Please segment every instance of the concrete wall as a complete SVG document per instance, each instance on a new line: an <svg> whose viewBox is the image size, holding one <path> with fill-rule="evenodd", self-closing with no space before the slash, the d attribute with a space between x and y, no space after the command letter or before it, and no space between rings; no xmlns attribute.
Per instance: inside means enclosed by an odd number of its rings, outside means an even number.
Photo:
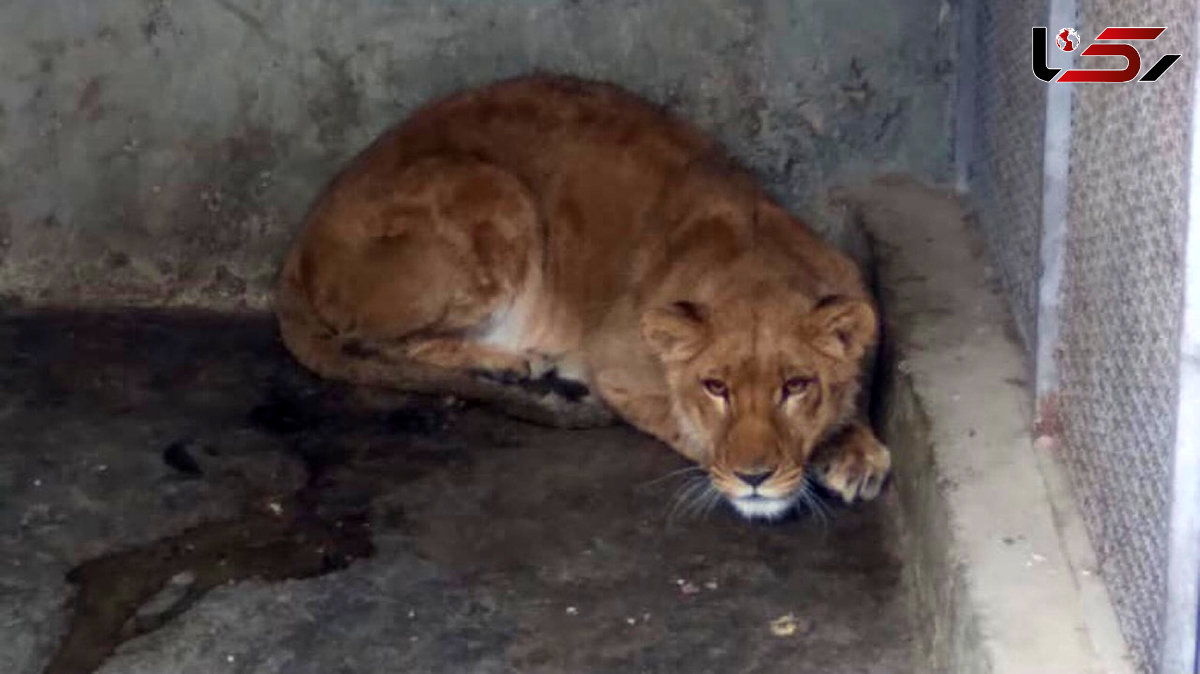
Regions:
<svg viewBox="0 0 1200 674"><path fill-rule="evenodd" d="M905 170L938 181L949 177L954 12L945 0L758 0L577 2L569 0L509 2L402 0L190 0L0 0L0 296L29 303L188 305L227 309L266 307L276 266L311 197L345 159L424 100L467 86L541 69L612 80L671 107L716 133L799 212L830 183L880 171Z"/></svg>

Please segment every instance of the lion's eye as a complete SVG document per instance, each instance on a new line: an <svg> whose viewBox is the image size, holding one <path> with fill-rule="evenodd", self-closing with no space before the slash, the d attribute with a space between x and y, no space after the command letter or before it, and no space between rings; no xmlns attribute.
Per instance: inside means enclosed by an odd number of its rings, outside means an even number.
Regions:
<svg viewBox="0 0 1200 674"><path fill-rule="evenodd" d="M704 388L712 396L724 399L728 397L728 387L724 382L717 379L707 378L701 381Z"/></svg>
<svg viewBox="0 0 1200 674"><path fill-rule="evenodd" d="M816 381L814 377L793 377L786 380L783 386L782 393L783 399L796 396L802 395L814 385Z"/></svg>

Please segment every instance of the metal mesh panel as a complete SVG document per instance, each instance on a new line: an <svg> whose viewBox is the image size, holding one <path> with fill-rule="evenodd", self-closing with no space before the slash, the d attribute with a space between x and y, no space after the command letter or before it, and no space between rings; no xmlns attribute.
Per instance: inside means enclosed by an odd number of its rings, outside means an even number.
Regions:
<svg viewBox="0 0 1200 674"><path fill-rule="evenodd" d="M1076 491L1124 630L1141 670L1152 671L1162 639L1162 611L1165 587L1169 470L1174 422L1176 373L1182 287L1180 253L1183 249L1191 62L1186 55L1194 43L1192 0L1147 1L1081 0L1079 34L1086 41L1107 26L1168 26L1167 32L1154 44L1138 43L1145 69L1163 53L1185 53L1185 58L1155 84L1081 85L1075 88L1069 207L1060 360L1064 450ZM1123 64L1089 60L1088 67L1118 67Z"/></svg>
<svg viewBox="0 0 1200 674"><path fill-rule="evenodd" d="M1030 74L1028 45L1031 30L1046 14L1046 0L1024 0L1008 2L977 2L978 72L974 87L977 104L973 114L978 126L973 135L976 143L969 166L968 182L978 209L978 217L992 261L1011 301L1018 328L1029 347L1033 344L1036 327L1043 140L1042 130L1045 114L1045 85Z"/></svg>
<svg viewBox="0 0 1200 674"><path fill-rule="evenodd" d="M1079 0L1077 29L1086 44L1106 26L1168 26L1157 43L1138 43L1146 70L1165 52L1185 55L1157 84L1076 85L1072 120L1068 216L1058 357L1064 457L1120 620L1140 671L1153 672L1162 642L1168 524L1169 470L1173 440L1180 306L1189 118L1196 4L1191 0ZM1017 325L1031 351L1036 343L1042 199L1042 164L1047 86L1030 74L1028 45L1031 26L1046 25L1047 0L973 3L978 44L976 90L961 93L975 102L966 175L992 262L1013 306ZM1122 67L1124 62L1088 57L1086 67Z"/></svg>

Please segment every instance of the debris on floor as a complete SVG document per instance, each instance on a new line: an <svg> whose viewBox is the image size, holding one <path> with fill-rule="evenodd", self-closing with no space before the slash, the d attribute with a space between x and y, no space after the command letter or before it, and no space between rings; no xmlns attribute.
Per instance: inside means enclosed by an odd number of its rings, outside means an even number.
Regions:
<svg viewBox="0 0 1200 674"><path fill-rule="evenodd" d="M810 621L803 620L790 613L788 613L775 619L770 622L770 629L771 633L778 637L789 637L806 633L811 630L812 626Z"/></svg>

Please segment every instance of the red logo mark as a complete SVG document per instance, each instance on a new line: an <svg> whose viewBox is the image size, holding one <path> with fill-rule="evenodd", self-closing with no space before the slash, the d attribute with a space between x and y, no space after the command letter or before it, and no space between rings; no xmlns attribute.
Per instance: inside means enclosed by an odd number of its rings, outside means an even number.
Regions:
<svg viewBox="0 0 1200 674"><path fill-rule="evenodd" d="M1048 32L1046 27L1033 27L1032 65L1035 76L1046 82L1115 83L1129 82L1136 79L1141 70L1141 56L1137 49L1127 42L1137 40L1154 41L1167 29L1163 27L1109 27L1100 32L1095 41L1106 41L1112 44L1091 44L1081 51L1079 56L1119 56L1127 62L1123 69L1070 69L1059 75L1062 69L1047 67L1047 42ZM1165 54L1138 80L1142 82L1152 82L1158 79L1180 58L1181 54ZM1076 30L1064 27L1055 37L1057 46L1065 52L1074 51L1080 43Z"/></svg>
<svg viewBox="0 0 1200 674"><path fill-rule="evenodd" d="M1056 38L1056 43L1059 49L1065 52L1070 52L1076 49L1079 43L1078 33L1072 28L1065 28L1059 32Z"/></svg>

